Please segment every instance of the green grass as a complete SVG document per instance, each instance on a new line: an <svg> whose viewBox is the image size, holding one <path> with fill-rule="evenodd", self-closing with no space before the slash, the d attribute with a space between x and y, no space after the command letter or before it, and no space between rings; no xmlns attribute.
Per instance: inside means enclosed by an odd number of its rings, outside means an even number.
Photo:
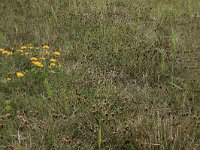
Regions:
<svg viewBox="0 0 200 150"><path fill-rule="evenodd" d="M200 4L199 0L186 0L182 1L168 0L71 0L64 1L42 0L34 1L28 0L17 0L13 1L0 1L0 47L14 52L19 46L29 44L36 46L48 44L53 51L61 51L58 68L53 73L46 70L28 74L22 78L12 77L19 70L31 69L28 60L16 56L6 57L0 53L0 149L70 149L92 149L110 149L115 150L148 149L153 150L168 149L172 150L185 149L200 149L200 46ZM6 76L15 78L10 81L6 81Z"/></svg>

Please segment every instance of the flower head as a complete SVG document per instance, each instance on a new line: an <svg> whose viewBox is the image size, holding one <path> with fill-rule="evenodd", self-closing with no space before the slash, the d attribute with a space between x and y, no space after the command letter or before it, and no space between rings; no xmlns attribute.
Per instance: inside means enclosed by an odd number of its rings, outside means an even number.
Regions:
<svg viewBox="0 0 200 150"><path fill-rule="evenodd" d="M46 58L44 57L40 57L40 60L46 60Z"/></svg>
<svg viewBox="0 0 200 150"><path fill-rule="evenodd" d="M17 72L16 74L18 78L19 77L20 78L24 76L25 75L21 72Z"/></svg>
<svg viewBox="0 0 200 150"><path fill-rule="evenodd" d="M2 54L4 54L8 56L13 54L13 52L4 50L3 52L2 50Z"/></svg>
<svg viewBox="0 0 200 150"><path fill-rule="evenodd" d="M28 47L26 46L21 46L21 49L26 49Z"/></svg>
<svg viewBox="0 0 200 150"><path fill-rule="evenodd" d="M56 67L56 64L54 63L50 63L50 68L55 67Z"/></svg>
<svg viewBox="0 0 200 150"><path fill-rule="evenodd" d="M51 57L50 62L55 63L56 61L56 59L52 58Z"/></svg>
<svg viewBox="0 0 200 150"><path fill-rule="evenodd" d="M50 54L48 50L46 50L45 53L47 55L49 55Z"/></svg>
<svg viewBox="0 0 200 150"><path fill-rule="evenodd" d="M39 60L35 57L31 57L30 60L32 61L36 61Z"/></svg>
<svg viewBox="0 0 200 150"><path fill-rule="evenodd" d="M32 49L33 49L33 46L30 46L27 48Z"/></svg>
<svg viewBox="0 0 200 150"><path fill-rule="evenodd" d="M8 77L8 78L5 79L8 81L10 81L12 79Z"/></svg>
<svg viewBox="0 0 200 150"><path fill-rule="evenodd" d="M41 62L37 61L33 61L32 63L36 66L39 67L43 67L43 64Z"/></svg>
<svg viewBox="0 0 200 150"><path fill-rule="evenodd" d="M61 54L61 53L57 51L53 53L55 54L53 55L60 56Z"/></svg>
<svg viewBox="0 0 200 150"><path fill-rule="evenodd" d="M45 49L49 49L49 46L48 45L44 45L43 48Z"/></svg>
<svg viewBox="0 0 200 150"><path fill-rule="evenodd" d="M24 51L22 49L20 49L16 51L23 53Z"/></svg>

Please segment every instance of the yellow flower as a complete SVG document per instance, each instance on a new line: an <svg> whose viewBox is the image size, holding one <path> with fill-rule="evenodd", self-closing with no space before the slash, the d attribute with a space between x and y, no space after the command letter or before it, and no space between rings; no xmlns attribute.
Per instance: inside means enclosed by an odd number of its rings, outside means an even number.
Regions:
<svg viewBox="0 0 200 150"><path fill-rule="evenodd" d="M46 58L45 57L41 57L40 60L45 60Z"/></svg>
<svg viewBox="0 0 200 150"><path fill-rule="evenodd" d="M49 51L47 50L46 49L45 54L49 55Z"/></svg>
<svg viewBox="0 0 200 150"><path fill-rule="evenodd" d="M53 55L60 56L61 54L61 53L57 51L53 53L55 54Z"/></svg>
<svg viewBox="0 0 200 150"><path fill-rule="evenodd" d="M49 49L49 46L48 45L44 45L43 48L45 49Z"/></svg>
<svg viewBox="0 0 200 150"><path fill-rule="evenodd" d="M2 54L7 54L7 51L5 49L3 52L2 50Z"/></svg>
<svg viewBox="0 0 200 150"><path fill-rule="evenodd" d="M4 51L4 49L2 48L0 48L0 52Z"/></svg>
<svg viewBox="0 0 200 150"><path fill-rule="evenodd" d="M2 50L2 54L4 54L8 56L14 54L10 51L8 51L4 50L3 52Z"/></svg>
<svg viewBox="0 0 200 150"><path fill-rule="evenodd" d="M32 61L36 61L39 60L35 57L31 57L30 60Z"/></svg>
<svg viewBox="0 0 200 150"><path fill-rule="evenodd" d="M43 67L43 64L41 62L37 61L33 61L32 63L36 66L39 67Z"/></svg>
<svg viewBox="0 0 200 150"><path fill-rule="evenodd" d="M8 78L5 79L8 81L10 81L12 79L8 77Z"/></svg>
<svg viewBox="0 0 200 150"><path fill-rule="evenodd" d="M56 59L52 58L51 57L50 62L55 63L56 61Z"/></svg>
<svg viewBox="0 0 200 150"><path fill-rule="evenodd" d="M21 46L21 49L26 49L28 47L26 46Z"/></svg>
<svg viewBox="0 0 200 150"><path fill-rule="evenodd" d="M18 78L19 77L20 78L24 76L25 75L21 72L17 72L16 74Z"/></svg>
<svg viewBox="0 0 200 150"><path fill-rule="evenodd" d="M28 55L30 53L26 52L25 51L25 55Z"/></svg>
<svg viewBox="0 0 200 150"><path fill-rule="evenodd" d="M19 52L23 53L24 51L20 49L21 50L16 50Z"/></svg>
<svg viewBox="0 0 200 150"><path fill-rule="evenodd" d="M37 50L39 50L39 47L34 48Z"/></svg>
<svg viewBox="0 0 200 150"><path fill-rule="evenodd" d="M50 63L50 67L56 67L56 64L54 63Z"/></svg>
<svg viewBox="0 0 200 150"><path fill-rule="evenodd" d="M31 46L27 47L30 49L33 49L33 47Z"/></svg>

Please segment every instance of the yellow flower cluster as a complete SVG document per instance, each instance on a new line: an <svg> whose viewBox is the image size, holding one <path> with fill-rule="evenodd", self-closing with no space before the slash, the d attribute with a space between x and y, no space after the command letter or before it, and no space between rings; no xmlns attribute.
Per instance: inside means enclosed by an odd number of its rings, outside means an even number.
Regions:
<svg viewBox="0 0 200 150"><path fill-rule="evenodd" d="M45 67L52 69L50 68L55 68L57 65L57 59L61 54L61 52L57 51L51 51L49 46L48 45L44 45L40 47L35 47L31 45L22 45L24 46L20 46L20 48L16 50L11 50L13 51L6 50L2 48L0 48L0 54L7 55L5 56L15 55L15 52L18 57L20 54L20 59L23 59L27 61L31 61L30 62L32 65L31 64L30 68L37 67L34 69L41 68L47 68ZM16 76L19 78L21 78L25 76L25 72L26 73L29 71L27 70L23 70L25 71L20 71L16 72ZM12 80L11 79L10 77L6 77L8 78L4 78L8 81ZM16 59L16 57L14 58L13 56L13 59Z"/></svg>

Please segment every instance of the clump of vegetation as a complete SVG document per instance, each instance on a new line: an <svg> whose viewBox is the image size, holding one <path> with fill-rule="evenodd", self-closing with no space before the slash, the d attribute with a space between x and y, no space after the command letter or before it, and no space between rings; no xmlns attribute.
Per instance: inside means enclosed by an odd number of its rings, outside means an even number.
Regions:
<svg viewBox="0 0 200 150"><path fill-rule="evenodd" d="M48 80L49 80L52 73L55 73L59 71L59 66L58 57L62 54L58 51L52 51L50 50L48 45L45 45L41 47L36 47L29 45L25 45L27 46L22 46L19 48L14 49L14 48L11 50L7 50L3 48L0 49L1 53L2 62L2 70L1 83L2 91L6 86L9 91L15 90L14 91L15 93L16 88L27 90L31 89L31 93L33 94L34 89L39 90L38 87L43 88L48 84ZM40 84L43 83L44 81L44 84Z"/></svg>
<svg viewBox="0 0 200 150"><path fill-rule="evenodd" d="M0 2L0 23L0 144L0 149L118 149L153 149L200 149L200 100L200 73L199 69L200 63L200 54L199 50L200 40L200 23L199 0L180 1L152 1L138 0L134 1L126 0L100 0L86 0L50 1L41 0L35 1L17 0L10 2L4 1Z"/></svg>

